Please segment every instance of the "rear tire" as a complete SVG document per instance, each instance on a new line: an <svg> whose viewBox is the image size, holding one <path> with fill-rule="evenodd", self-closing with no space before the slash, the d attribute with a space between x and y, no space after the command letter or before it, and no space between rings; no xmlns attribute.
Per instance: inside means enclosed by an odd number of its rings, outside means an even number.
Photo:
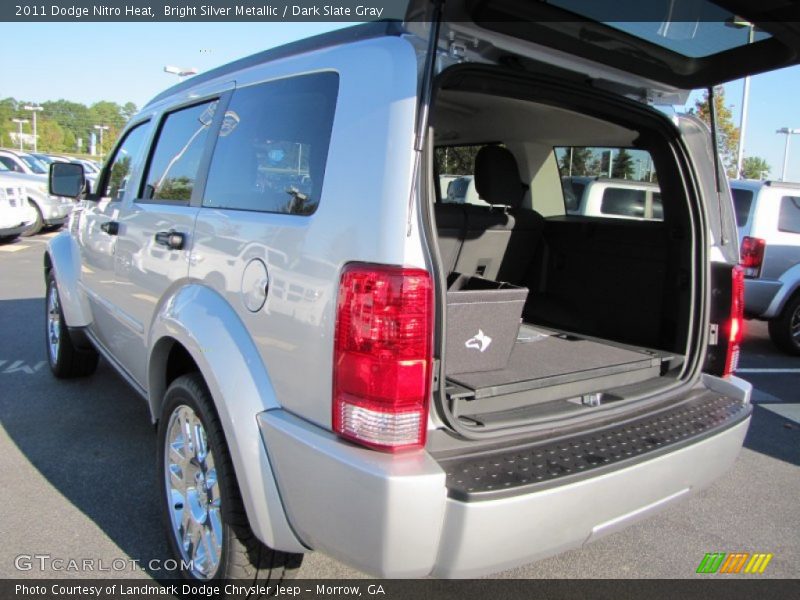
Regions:
<svg viewBox="0 0 800 600"><path fill-rule="evenodd" d="M779 317L769 321L768 326L770 338L777 347L784 352L793 355L800 355L800 293L789 300Z"/></svg>
<svg viewBox="0 0 800 600"><path fill-rule="evenodd" d="M75 347L72 341L64 318L59 295L54 275L52 271L47 274L45 327L46 345L49 365L54 375L59 378L70 378L87 376L95 372L98 362L98 353L94 350L80 350Z"/></svg>
<svg viewBox="0 0 800 600"><path fill-rule="evenodd" d="M158 426L158 470L162 502L162 510L169 545L183 576L189 580L245 579L255 582L277 582L292 576L300 565L303 555L283 552L269 548L256 538L249 525L236 479L229 450L207 386L199 373L189 373L174 380L165 394L163 410Z"/></svg>
<svg viewBox="0 0 800 600"><path fill-rule="evenodd" d="M40 209L36 203L29 199L28 201L34 209L36 213L36 218L32 225L20 235L24 237L29 237L38 234L44 226L44 222L42 214Z"/></svg>

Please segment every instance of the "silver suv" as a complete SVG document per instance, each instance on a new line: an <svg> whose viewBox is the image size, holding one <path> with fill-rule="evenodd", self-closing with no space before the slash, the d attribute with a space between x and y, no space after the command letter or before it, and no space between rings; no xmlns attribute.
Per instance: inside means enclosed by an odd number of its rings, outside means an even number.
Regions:
<svg viewBox="0 0 800 600"><path fill-rule="evenodd" d="M534 14L548 4L503 2L493 8L515 12L485 21L450 2L442 21L369 24L270 50L186 80L154 98L128 125L103 168L96 193L87 194L79 165L51 165L53 192L79 198L67 231L50 241L45 261L48 360L56 377L89 375L101 355L142 395L158 428L158 486L169 544L191 578L278 576L289 573L309 550L318 550L365 572L386 577L462 577L497 572L592 541L701 490L728 469L739 453L750 419L750 385L734 376L741 326L742 283L729 189L714 167L708 129L693 117L670 119L644 102L655 97L673 103L684 88L715 84L718 60L730 78L742 75L733 64L766 70L794 52L731 62L729 52L756 52L758 43L708 55L709 41L730 31L721 23L699 23L703 47L684 56L656 45L669 41L596 23L592 36ZM588 144L647 153L659 175L663 220L624 220L566 213L557 148ZM461 172L472 172L482 204L444 202L438 179L457 155ZM798 42L775 25L775 47ZM622 38L600 53L584 46ZM650 55L669 56L653 66L636 61ZM428 2L411 7L428 18Z"/></svg>
<svg viewBox="0 0 800 600"><path fill-rule="evenodd" d="M800 184L767 181L734 180L730 182L735 208L741 248L741 259L745 272L745 317L768 321L769 334L775 345L788 354L800 355Z"/></svg>

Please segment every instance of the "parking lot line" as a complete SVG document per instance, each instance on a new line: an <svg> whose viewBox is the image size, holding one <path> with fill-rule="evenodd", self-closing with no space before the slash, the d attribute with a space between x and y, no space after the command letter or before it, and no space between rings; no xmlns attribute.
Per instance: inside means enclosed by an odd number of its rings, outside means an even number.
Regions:
<svg viewBox="0 0 800 600"><path fill-rule="evenodd" d="M0 246L0 252L8 252L10 253L15 252L29 248L29 246L25 245L10 245L8 246Z"/></svg>

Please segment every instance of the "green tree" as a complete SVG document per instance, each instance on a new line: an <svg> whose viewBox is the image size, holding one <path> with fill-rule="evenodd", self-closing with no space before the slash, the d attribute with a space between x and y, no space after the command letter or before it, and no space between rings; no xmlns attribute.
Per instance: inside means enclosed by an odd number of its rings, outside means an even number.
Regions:
<svg viewBox="0 0 800 600"><path fill-rule="evenodd" d="M592 158L592 154L589 148L574 147L572 148L566 148L561 160L560 167L560 173L562 177L570 176L584 176L589 175L589 165Z"/></svg>
<svg viewBox="0 0 800 600"><path fill-rule="evenodd" d="M473 145L475 146L450 146L437 148L435 154L438 172L442 175L472 175L474 170L474 164L476 155L481 146Z"/></svg>
<svg viewBox="0 0 800 600"><path fill-rule="evenodd" d="M625 148L621 148L618 152L614 160L612 168L612 177L620 179L632 179L634 169L633 158L629 152Z"/></svg>
<svg viewBox="0 0 800 600"><path fill-rule="evenodd" d="M714 95L714 103L716 115L719 151L723 166L729 177L736 177L736 164L740 132L733 122L731 109L725 103L724 89L720 88ZM710 126L709 97L707 90L702 98L697 100L693 112Z"/></svg>
<svg viewBox="0 0 800 600"><path fill-rule="evenodd" d="M770 165L762 157L746 157L743 159L742 170L742 176L749 179L762 179L768 177L771 170Z"/></svg>

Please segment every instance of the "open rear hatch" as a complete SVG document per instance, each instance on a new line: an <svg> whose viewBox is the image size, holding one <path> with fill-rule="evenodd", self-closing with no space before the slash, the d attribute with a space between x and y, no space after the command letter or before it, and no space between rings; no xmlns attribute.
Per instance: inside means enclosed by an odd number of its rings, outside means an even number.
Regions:
<svg viewBox="0 0 800 600"><path fill-rule="evenodd" d="M440 415L452 428L471 438L573 425L601 405L606 416L644 408L643 399L681 397L698 379L704 347L718 330L706 331L708 290L707 247L731 242L720 203L727 198L700 144L679 137L681 129L647 108L638 113L631 99L658 104L683 104L691 89L711 86L751 74L796 64L800 61L800 12L795 2L764 2L755 7L743 3L669 0L653 3L605 1L450 0L443 5L426 1L410 2L407 24L412 31L435 32L438 61L432 61L432 38L422 82L418 151L427 131L436 132L427 147L432 154L453 145L496 145L527 161L521 168L526 207L544 214L543 230L529 239L543 249L525 271L504 268L505 259L522 246L514 238L528 218L515 206L467 206L471 174L442 172L439 158L430 157L428 180L437 182L435 206L454 200L449 192L458 189L465 207L433 211L440 258L439 306L446 306L447 277L485 277L531 290L506 361L491 369L452 369L446 363L444 348L454 344L444 322L437 324L443 361L435 392ZM570 177L573 151L589 144L650 153L648 160L657 167L665 214L654 218L652 197L640 226L564 213L552 212L552 201L543 207L530 197L552 196L565 185L565 152L569 152ZM478 326L472 338L457 343L483 352L489 336ZM560 316L569 303L596 321L592 326ZM593 289L599 309L581 295L576 279L594 283L606 279ZM541 128L533 137L524 138L525 110ZM488 123L519 123L493 137ZM501 252L499 261L481 258L487 247ZM421 24L439 12L442 18L431 29ZM725 262L735 263L735 253L721 249ZM607 168L611 178L614 152L609 150ZM635 284L619 283L626 272ZM511 231L511 243L496 232ZM607 309L614 301L622 304L616 312ZM615 332L614 317L623 325Z"/></svg>
<svg viewBox="0 0 800 600"><path fill-rule="evenodd" d="M709 87L749 75L794 65L800 61L800 3L793 0L765 0L758 3L746 0L545 0L449 0L444 4L439 46L454 55L472 56L492 62L516 60L516 66L526 68L526 61L545 62L596 80L646 91L649 99L666 98L675 92ZM412 0L407 13L409 22L430 19L430 0Z"/></svg>

